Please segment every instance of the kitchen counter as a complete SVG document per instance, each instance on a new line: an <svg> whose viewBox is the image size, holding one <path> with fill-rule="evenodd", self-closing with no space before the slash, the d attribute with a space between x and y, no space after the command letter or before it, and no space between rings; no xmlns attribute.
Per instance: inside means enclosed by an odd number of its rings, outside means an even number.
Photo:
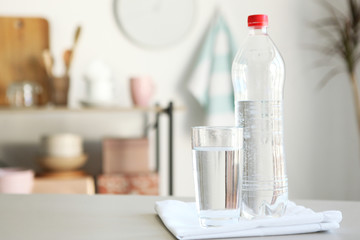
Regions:
<svg viewBox="0 0 360 240"><path fill-rule="evenodd" d="M40 194L24 195L9 195L1 194L0 199L0 239L12 240L25 239L33 240L64 239L68 240L77 239L84 239L88 240L95 239L103 240L110 239L176 239L162 223L154 209L154 203L159 200L170 199L179 199L185 201L194 201L190 198L181 198L150 196L120 195L44 195ZM343 220L339 229L333 231L298 235L276 236L263 238L259 237L249 238L253 240L260 239L270 240L274 239L285 240L300 239L304 240L309 239L325 240L340 239L360 239L360 202L334 201L308 200L299 200L295 203L309 207L316 211L333 210L340 210L343 214Z"/></svg>

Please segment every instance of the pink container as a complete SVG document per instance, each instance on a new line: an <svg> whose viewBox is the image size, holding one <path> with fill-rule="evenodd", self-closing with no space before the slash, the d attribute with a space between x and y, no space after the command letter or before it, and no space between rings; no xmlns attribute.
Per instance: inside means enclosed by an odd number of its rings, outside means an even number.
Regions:
<svg viewBox="0 0 360 240"><path fill-rule="evenodd" d="M119 173L123 173L127 174L132 173L142 173L150 171L149 166L149 140L146 138L105 138L103 141L103 149L102 147L103 157L102 161L103 167L103 173L108 174Z"/></svg>
<svg viewBox="0 0 360 240"><path fill-rule="evenodd" d="M19 194L28 194L32 192L33 185L34 179L34 173L32 170L19 168L0 168L0 193Z"/></svg>
<svg viewBox="0 0 360 240"><path fill-rule="evenodd" d="M130 78L130 85L132 100L135 106L145 107L149 105L150 100L154 92L154 86L152 78L144 76L140 77L134 77Z"/></svg>

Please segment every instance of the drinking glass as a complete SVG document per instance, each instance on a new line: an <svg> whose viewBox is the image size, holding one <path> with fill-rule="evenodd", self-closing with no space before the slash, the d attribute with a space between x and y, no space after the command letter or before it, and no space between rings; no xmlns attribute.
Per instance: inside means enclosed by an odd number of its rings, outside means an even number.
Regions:
<svg viewBox="0 0 360 240"><path fill-rule="evenodd" d="M201 226L205 227L222 226L238 222L240 215L240 203L242 156L242 128L236 127L222 127L201 126L192 128L192 141L193 163L194 177L197 207L199 219Z"/></svg>

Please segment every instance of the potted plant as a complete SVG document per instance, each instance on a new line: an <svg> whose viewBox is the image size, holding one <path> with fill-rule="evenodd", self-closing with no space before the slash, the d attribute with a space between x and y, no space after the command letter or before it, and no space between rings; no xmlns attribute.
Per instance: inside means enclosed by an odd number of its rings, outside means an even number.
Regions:
<svg viewBox="0 0 360 240"><path fill-rule="evenodd" d="M326 56L326 66L330 67L327 73L321 81L319 86L322 87L332 78L345 70L352 89L353 97L357 120L358 132L360 137L360 98L356 68L360 60L360 2L357 0L347 0L348 11L345 13L332 5L328 2L322 2L322 4L328 12L329 16L314 23L316 30L327 40L328 44L317 48L319 50ZM343 64L343 66L336 65L332 66L328 65L328 59L335 56L339 58Z"/></svg>

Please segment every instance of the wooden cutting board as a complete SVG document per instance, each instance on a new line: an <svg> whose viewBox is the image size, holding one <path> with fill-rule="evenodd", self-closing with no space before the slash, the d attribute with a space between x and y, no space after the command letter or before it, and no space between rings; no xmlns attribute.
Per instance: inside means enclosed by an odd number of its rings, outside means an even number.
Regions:
<svg viewBox="0 0 360 240"><path fill-rule="evenodd" d="M42 51L49 48L49 25L47 20L42 18L4 17L0 17L0 105L4 106L9 104L6 95L6 91L9 85L14 82L27 80L36 82L41 85L43 90L40 96L40 103L43 104L47 103L49 96L49 80L47 76L42 58Z"/></svg>

